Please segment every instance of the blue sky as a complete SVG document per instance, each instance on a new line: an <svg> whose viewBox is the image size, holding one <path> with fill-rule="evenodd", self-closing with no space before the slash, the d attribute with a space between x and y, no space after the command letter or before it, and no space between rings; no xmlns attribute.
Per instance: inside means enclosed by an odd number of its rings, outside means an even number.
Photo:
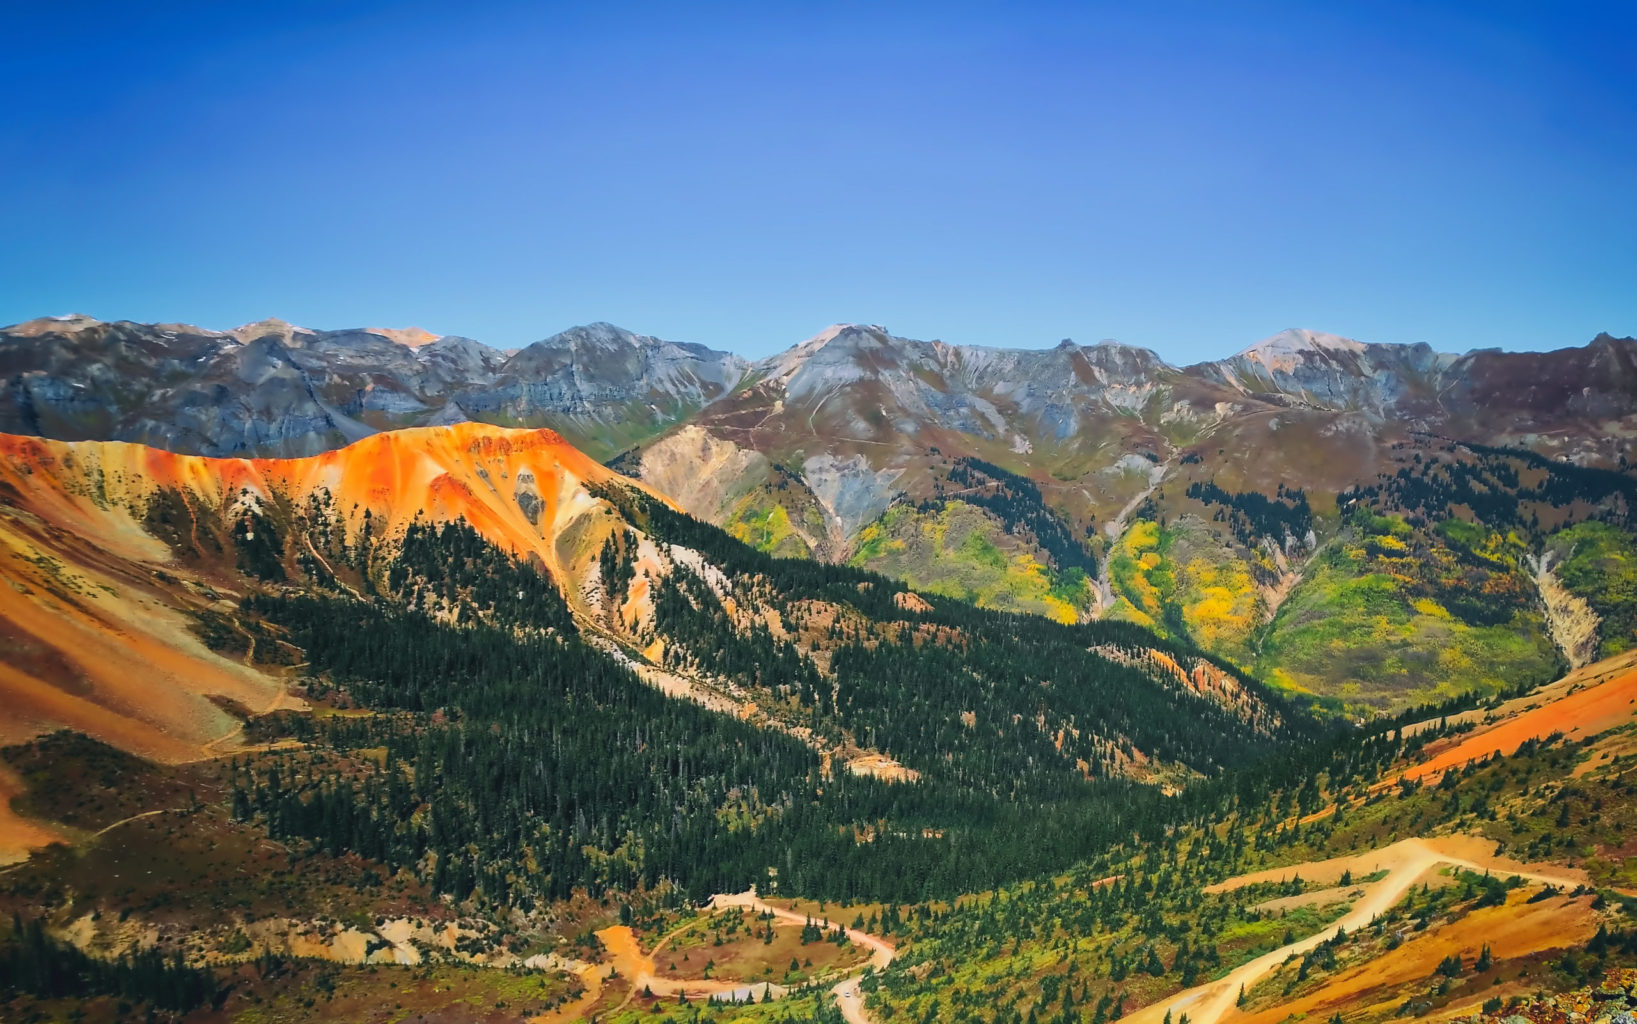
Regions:
<svg viewBox="0 0 1637 1024"><path fill-rule="evenodd" d="M178 320L221 328L273 315L315 327L417 325L509 347L591 319L758 356L783 348L836 321L874 321L910 337L1030 347L1114 337L1183 362L1226 354L1289 325L1454 350L1577 346L1601 331L1637 334L1637 98L1628 63L1637 41L1637 4L1166 3L482 4L218 3L13 3L0 5L6 60L0 118L0 323L77 310L107 319Z"/></svg>

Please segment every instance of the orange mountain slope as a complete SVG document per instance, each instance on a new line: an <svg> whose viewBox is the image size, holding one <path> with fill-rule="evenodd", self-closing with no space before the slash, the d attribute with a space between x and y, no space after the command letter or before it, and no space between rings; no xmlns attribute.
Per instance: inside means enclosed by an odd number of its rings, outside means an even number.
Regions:
<svg viewBox="0 0 1637 1024"><path fill-rule="evenodd" d="M1548 687L1516 700L1492 712L1470 712L1455 719L1476 723L1474 730L1429 743L1421 762L1406 769L1401 778L1416 780L1435 779L1447 771L1493 755L1510 756L1529 740L1542 740L1557 733L1582 741L1637 720L1637 657L1629 652L1579 669Z"/></svg>
<svg viewBox="0 0 1637 1024"><path fill-rule="evenodd" d="M203 458L118 442L63 442L0 434L0 680L0 742L15 742L54 728L73 728L137 753L169 761L202 757L230 744L239 722L228 710L266 711L285 701L283 680L255 667L252 654L223 656L206 647L193 628L198 613L230 612L244 585L231 560L186 558L146 530L143 515L162 489L178 495L188 506L193 538L180 538L181 547L203 551L199 524L229 525L249 510L296 507L325 498L352 537L367 518L374 536L392 536L417 518L438 522L462 518L492 543L546 568L574 601L573 567L587 564L616 521L586 487L623 479L546 430L511 430L471 423L374 435L347 448L293 460ZM558 544L567 530L584 520L574 545Z"/></svg>

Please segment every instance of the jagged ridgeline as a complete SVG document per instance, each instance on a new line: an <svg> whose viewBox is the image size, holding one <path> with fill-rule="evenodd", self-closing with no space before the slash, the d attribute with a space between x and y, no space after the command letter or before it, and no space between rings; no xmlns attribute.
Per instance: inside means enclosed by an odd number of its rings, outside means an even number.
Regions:
<svg viewBox="0 0 1637 1024"><path fill-rule="evenodd" d="M857 568L769 556L676 509L544 432L465 427L378 435L352 448L304 460L208 460L125 446L11 440L7 537L40 553L5 570L64 603L48 622L57 635L90 628L139 596L150 617L163 604L190 619L201 667L283 673L305 698L348 714L278 711L278 691L199 701L212 712L236 708L252 749L292 738L299 744L246 754L235 769L234 812L274 833L414 872L441 892L528 903L573 892L675 885L692 894L777 882L781 892L901 900L980 889L1045 871L1196 812L1206 782L1318 737L1312 720L1225 664L1126 622L1067 625L916 594L901 583ZM30 606L14 586L7 615ZM142 750L123 732L100 736Z"/></svg>

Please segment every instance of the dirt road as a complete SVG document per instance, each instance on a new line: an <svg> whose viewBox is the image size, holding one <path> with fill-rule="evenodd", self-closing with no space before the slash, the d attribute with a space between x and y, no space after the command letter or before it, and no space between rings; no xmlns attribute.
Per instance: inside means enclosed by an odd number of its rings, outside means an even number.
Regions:
<svg viewBox="0 0 1637 1024"><path fill-rule="evenodd" d="M760 913L768 913L785 920L804 924L810 919L809 915L801 914L767 904L757 897L754 888L739 894L720 894L712 898L712 905L718 909L728 907L745 907ZM831 990L846 1020L853 1024L873 1024L864 1010L860 976L854 974L837 983ZM870 965L878 971L884 970L893 961L895 949L879 937L847 927L845 932L849 940L871 951ZM817 919L818 924L827 930L836 924L826 919Z"/></svg>
<svg viewBox="0 0 1637 1024"><path fill-rule="evenodd" d="M1223 978L1185 991L1126 1016L1130 1024L1155 1024L1169 1011L1177 1021L1186 1013L1191 1024L1216 1024L1235 1007L1241 986L1246 990L1292 955L1302 955L1335 936L1341 928L1351 933L1369 925L1373 919L1391 909L1422 875L1440 863L1503 877L1517 876L1531 882L1574 888L1584 880L1522 871L1487 857L1470 858L1437 848L1431 841L1413 837L1371 853L1323 863L1341 871L1343 863L1359 865L1359 870L1388 870L1388 874L1379 881L1362 885L1366 892L1353 909L1329 928L1266 954L1236 968ZM1310 878L1325 872L1312 870L1316 865L1295 865L1241 877L1211 888L1218 892L1276 876Z"/></svg>
<svg viewBox="0 0 1637 1024"><path fill-rule="evenodd" d="M783 998L789 991L783 986L771 983L724 979L686 980L658 976L656 956L678 935L697 923L690 920L660 938L650 952L644 953L633 931L627 926L612 926L596 933L613 962L585 966L578 973L586 989L581 998L553 1012L534 1018L534 1024L544 1024L581 1019L600 999L612 966L615 976L627 979L630 988L625 998L608 1013L612 1015L627 1007L644 988L663 998L684 994L691 999L715 996ZM713 909L745 908L757 913L767 913L786 921L804 925L811 918L828 930L836 923L765 904L752 889L740 894L717 894L708 905ZM864 1013L859 978L855 972L837 983L831 990L847 1020L853 1024L873 1024ZM894 948L878 937L846 927L848 939L871 952L870 964L880 971L892 963Z"/></svg>

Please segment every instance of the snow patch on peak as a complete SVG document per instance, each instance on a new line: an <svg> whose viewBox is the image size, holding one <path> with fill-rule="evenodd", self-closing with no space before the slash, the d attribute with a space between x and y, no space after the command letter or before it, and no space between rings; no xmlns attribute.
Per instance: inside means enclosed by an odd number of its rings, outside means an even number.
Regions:
<svg viewBox="0 0 1637 1024"><path fill-rule="evenodd" d="M1321 350L1363 352L1366 346L1361 342L1331 334L1296 328L1292 328L1280 332L1241 351L1238 355L1251 358L1262 357L1275 359L1292 358L1306 352Z"/></svg>
<svg viewBox="0 0 1637 1024"><path fill-rule="evenodd" d="M830 326L817 334L795 346L797 351L811 351L822 347L845 331L859 325L847 323L838 323Z"/></svg>
<svg viewBox="0 0 1637 1024"><path fill-rule="evenodd" d="M870 343L881 344L892 339L890 332L882 325L855 323L837 323L786 351L782 356L796 356L804 359L827 347L838 339L848 335L853 342L862 340Z"/></svg>
<svg viewBox="0 0 1637 1024"><path fill-rule="evenodd" d="M597 321L568 328L535 344L551 347L563 347L574 349L586 347L601 348L639 348L652 344L659 344L661 340L636 333L604 321Z"/></svg>

